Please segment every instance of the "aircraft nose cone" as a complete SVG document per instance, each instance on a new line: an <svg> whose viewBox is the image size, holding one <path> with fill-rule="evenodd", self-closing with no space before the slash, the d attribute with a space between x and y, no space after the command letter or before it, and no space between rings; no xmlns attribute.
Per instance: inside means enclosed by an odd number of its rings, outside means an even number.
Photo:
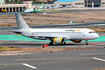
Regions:
<svg viewBox="0 0 105 70"><path fill-rule="evenodd" d="M97 34L96 33L95 38L98 38L100 36Z"/></svg>

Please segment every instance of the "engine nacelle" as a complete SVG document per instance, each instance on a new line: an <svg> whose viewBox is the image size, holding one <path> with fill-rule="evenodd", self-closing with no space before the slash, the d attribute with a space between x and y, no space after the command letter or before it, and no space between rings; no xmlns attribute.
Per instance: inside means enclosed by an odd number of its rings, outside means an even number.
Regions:
<svg viewBox="0 0 105 70"><path fill-rule="evenodd" d="M53 42L57 44L64 44L64 38L60 37L61 38L54 38Z"/></svg>
<svg viewBox="0 0 105 70"><path fill-rule="evenodd" d="M83 40L71 40L76 43L79 43Z"/></svg>

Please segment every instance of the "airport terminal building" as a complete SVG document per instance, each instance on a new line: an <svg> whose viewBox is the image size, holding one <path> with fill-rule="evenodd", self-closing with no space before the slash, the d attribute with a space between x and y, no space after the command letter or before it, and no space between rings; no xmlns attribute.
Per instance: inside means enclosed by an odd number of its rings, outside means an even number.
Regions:
<svg viewBox="0 0 105 70"><path fill-rule="evenodd" d="M58 7L62 7L75 8L79 8L92 7L105 7L105 0L59 0L55 2L55 5Z"/></svg>
<svg viewBox="0 0 105 70"><path fill-rule="evenodd" d="M3 10L7 10L4 12L23 12L25 9L30 8L35 8L37 6L32 6L32 1L24 1L23 3L25 4L5 4L3 1L0 5L0 11ZM2 3L3 3L3 4L2 5Z"/></svg>
<svg viewBox="0 0 105 70"><path fill-rule="evenodd" d="M105 7L105 0L57 0L59 1L55 1L55 3L54 3L56 7L60 7L63 8L61 7L72 8L83 8L90 7L94 8L95 7ZM4 0L1 0L0 5L0 12L1 10L5 11L6 10L8 12L23 12L25 9L30 8L36 8L36 6L32 6L32 1L30 1L24 0L23 3L24 4L5 4Z"/></svg>

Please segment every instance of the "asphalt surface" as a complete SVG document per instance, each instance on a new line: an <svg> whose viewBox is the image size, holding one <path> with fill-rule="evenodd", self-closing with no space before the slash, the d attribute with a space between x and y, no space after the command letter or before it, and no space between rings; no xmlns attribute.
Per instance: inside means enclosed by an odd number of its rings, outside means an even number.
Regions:
<svg viewBox="0 0 105 70"><path fill-rule="evenodd" d="M59 48L79 48L77 47L81 48L85 48L89 47L94 48L92 47L99 48L105 47L105 42L89 42L88 41L89 45L85 45L85 42L77 43L70 42L66 42L66 45L55 45L57 44L53 45L49 45L49 43L47 40L46 42L42 41L0 41L0 46L4 46L5 47L9 46L12 47L13 46L14 47L27 48L41 48L41 45L43 45L47 44L48 46L48 48L58 47Z"/></svg>
<svg viewBox="0 0 105 70"><path fill-rule="evenodd" d="M0 69L3 70L35 70L33 69L38 70L95 70L99 69L104 70L105 66L105 49L97 49L99 50L94 50L80 51L64 52L55 53L39 54L22 55L12 56L1 56L0 59Z"/></svg>

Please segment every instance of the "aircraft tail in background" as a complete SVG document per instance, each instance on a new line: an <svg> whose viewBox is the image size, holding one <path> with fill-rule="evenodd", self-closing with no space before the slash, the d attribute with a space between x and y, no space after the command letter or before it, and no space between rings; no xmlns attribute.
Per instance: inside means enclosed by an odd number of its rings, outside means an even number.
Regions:
<svg viewBox="0 0 105 70"><path fill-rule="evenodd" d="M44 4L43 2L40 8L40 11L44 10L43 9Z"/></svg>

